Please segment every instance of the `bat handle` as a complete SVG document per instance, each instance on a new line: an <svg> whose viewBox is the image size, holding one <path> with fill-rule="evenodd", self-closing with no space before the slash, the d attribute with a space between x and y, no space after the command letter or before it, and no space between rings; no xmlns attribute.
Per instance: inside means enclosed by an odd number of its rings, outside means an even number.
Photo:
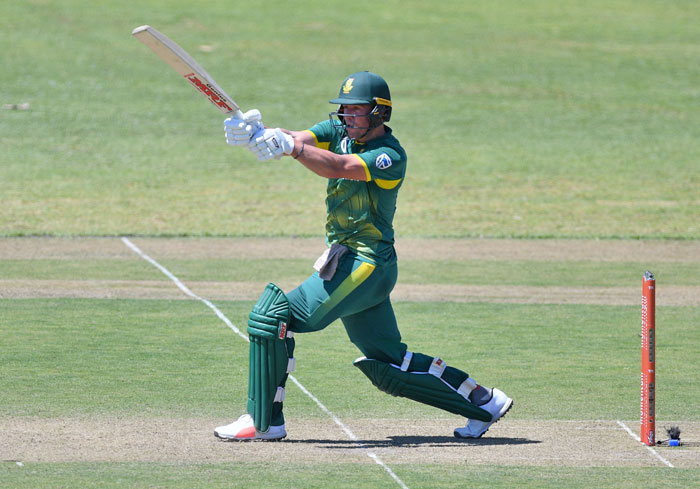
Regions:
<svg viewBox="0 0 700 489"><path fill-rule="evenodd" d="M230 116L237 119L244 119L244 115L242 111L239 109L237 109L237 110L230 113Z"/></svg>

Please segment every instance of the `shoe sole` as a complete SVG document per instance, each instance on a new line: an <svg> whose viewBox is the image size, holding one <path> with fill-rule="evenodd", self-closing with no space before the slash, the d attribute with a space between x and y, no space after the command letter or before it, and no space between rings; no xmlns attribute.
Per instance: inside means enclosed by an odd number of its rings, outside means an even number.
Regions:
<svg viewBox="0 0 700 489"><path fill-rule="evenodd" d="M496 420L490 423L487 427L482 433L475 437L468 437L462 436L456 431L453 433L456 438L463 439L478 439L482 437L490 428L492 426L502 419L510 410L513 406L515 404L511 398L510 401L505 408L505 409Z"/></svg>
<svg viewBox="0 0 700 489"><path fill-rule="evenodd" d="M226 437L219 435L215 430L214 435L215 437L225 442L252 442L256 441L269 442L275 442L280 441L286 438L286 433L284 436L277 438L263 438L259 437L239 438L235 438Z"/></svg>

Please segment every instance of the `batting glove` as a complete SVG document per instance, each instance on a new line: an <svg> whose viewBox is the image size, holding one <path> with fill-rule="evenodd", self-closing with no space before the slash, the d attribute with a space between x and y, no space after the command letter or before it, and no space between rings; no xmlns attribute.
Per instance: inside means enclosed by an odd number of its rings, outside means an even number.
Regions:
<svg viewBox="0 0 700 489"><path fill-rule="evenodd" d="M294 139L289 135L285 133L279 128L273 129L265 129L257 132L250 141L249 146L250 150L255 154L259 161L265 161L273 158L278 159L285 154L292 154L294 147Z"/></svg>
<svg viewBox="0 0 700 489"><path fill-rule="evenodd" d="M236 118L232 117L225 120L224 123L226 139L227 143L232 146L240 146L249 144L252 137L255 133L265 128L261 121L261 113L256 108L243 114L243 119Z"/></svg>

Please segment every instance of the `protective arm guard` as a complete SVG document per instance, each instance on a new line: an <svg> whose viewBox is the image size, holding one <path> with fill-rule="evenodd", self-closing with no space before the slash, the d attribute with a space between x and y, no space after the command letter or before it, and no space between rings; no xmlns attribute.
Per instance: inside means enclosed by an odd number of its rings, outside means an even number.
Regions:
<svg viewBox="0 0 700 489"><path fill-rule="evenodd" d="M407 352L402 366L395 365L364 357L358 358L354 363L371 381L378 389L391 395L405 397L429 405L472 419L489 422L493 418L489 412L475 405L468 400L469 393L477 386L475 382L462 373L462 379L455 375L457 370L446 366L442 359L430 357L419 353ZM450 377L451 383L443 377ZM451 373L446 373L446 369L451 369Z"/></svg>
<svg viewBox="0 0 700 489"><path fill-rule="evenodd" d="M247 409L254 421L255 427L259 432L266 433L269 429L273 415L281 413L284 396L284 388L288 375L294 368L293 350L294 346L293 333L288 328L291 316L288 300L282 290L270 282L249 315L247 331L250 339L249 386Z"/></svg>

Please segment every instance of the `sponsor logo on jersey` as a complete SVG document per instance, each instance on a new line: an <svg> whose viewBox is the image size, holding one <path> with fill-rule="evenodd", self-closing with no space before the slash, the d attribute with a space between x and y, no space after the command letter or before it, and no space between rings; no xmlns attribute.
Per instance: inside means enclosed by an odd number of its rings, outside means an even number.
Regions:
<svg viewBox="0 0 700 489"><path fill-rule="evenodd" d="M376 167L381 170L387 169L388 168L392 166L392 159L386 153L382 153L376 158L375 163Z"/></svg>
<svg viewBox="0 0 700 489"><path fill-rule="evenodd" d="M347 154L348 152L349 137L345 137L341 140L340 144L341 150L344 154Z"/></svg>
<svg viewBox="0 0 700 489"><path fill-rule="evenodd" d="M353 79L352 77L347 79L342 89L344 94L348 94L352 91L353 87L354 77Z"/></svg>

